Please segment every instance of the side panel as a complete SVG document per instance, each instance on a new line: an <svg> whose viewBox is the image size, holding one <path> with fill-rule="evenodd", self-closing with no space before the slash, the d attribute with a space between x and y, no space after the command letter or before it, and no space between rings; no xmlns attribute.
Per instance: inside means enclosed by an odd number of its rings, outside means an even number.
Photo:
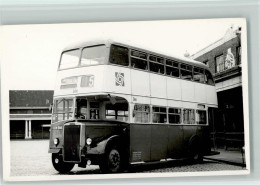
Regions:
<svg viewBox="0 0 260 185"><path fill-rule="evenodd" d="M131 78L130 69L125 67L121 67L112 65L107 65L105 69L103 75L102 73L99 75L103 76L103 81L104 79L103 86L103 90L106 92L119 93L126 94L130 94L131 90Z"/></svg>
<svg viewBox="0 0 260 185"><path fill-rule="evenodd" d="M136 70L131 69L131 77L132 91L132 95L146 96L150 96L150 92L149 77L149 73L147 72Z"/></svg>
<svg viewBox="0 0 260 185"><path fill-rule="evenodd" d="M205 90L207 99L207 103L210 104L218 105L217 99L217 95L215 86L213 86L207 85L206 87L205 85Z"/></svg>
<svg viewBox="0 0 260 185"><path fill-rule="evenodd" d="M198 83L194 83L195 91L195 101L201 103L206 103L207 101L207 97L206 99L207 95L206 97L207 92L205 91L206 85L204 84Z"/></svg>
<svg viewBox="0 0 260 185"><path fill-rule="evenodd" d="M167 98L166 87L166 77L164 76L151 73L150 76L150 81L151 95L152 97L165 98L163 99Z"/></svg>
<svg viewBox="0 0 260 185"><path fill-rule="evenodd" d="M194 82L185 80L181 80L182 94L182 100L185 101L189 101L194 102L195 100L195 93L194 86L195 86Z"/></svg>
<svg viewBox="0 0 260 185"><path fill-rule="evenodd" d="M190 146L189 144L191 137L196 135L198 126L194 125L184 125L183 128L183 146L184 146L183 150L184 154L183 152L184 155L182 156L187 156L189 153L188 154L189 150L189 146Z"/></svg>
<svg viewBox="0 0 260 185"><path fill-rule="evenodd" d="M168 77L166 77L167 85L167 95L168 99L179 100L183 99L182 98L182 95L181 80L176 78Z"/></svg>
<svg viewBox="0 0 260 185"><path fill-rule="evenodd" d="M151 153L150 149L151 147L151 125L149 124L136 124L132 123L131 125L130 123L130 162L137 162L146 161L150 161L151 157L150 155Z"/></svg>
<svg viewBox="0 0 260 185"><path fill-rule="evenodd" d="M169 125L168 128L168 144L167 148L168 148L167 154L167 158L175 158L181 157L183 149L183 126L179 125Z"/></svg>
<svg viewBox="0 0 260 185"><path fill-rule="evenodd" d="M167 136L168 129L168 125L166 124L152 124L151 127L152 127L151 132L152 132L151 139L151 159L152 161L156 160L165 159L167 156L167 151L168 135Z"/></svg>

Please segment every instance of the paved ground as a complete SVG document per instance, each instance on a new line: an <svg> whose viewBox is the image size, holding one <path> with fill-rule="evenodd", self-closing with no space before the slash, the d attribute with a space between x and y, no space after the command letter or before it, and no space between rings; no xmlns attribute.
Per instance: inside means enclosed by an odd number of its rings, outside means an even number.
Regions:
<svg viewBox="0 0 260 185"><path fill-rule="evenodd" d="M49 175L59 175L52 166L51 161L51 154L48 153L48 140L11 140L11 176L26 176ZM236 170L242 170L243 168L238 166L221 163L208 160L204 160L203 164L193 164L188 161L181 161L179 160L166 163L158 163L146 165L136 165L131 167L129 171L130 173L134 173L167 172L185 172L208 171ZM77 174L79 175L84 174L99 174L100 172L98 166L91 165L86 168L80 168L75 165L75 166L70 174L74 175Z"/></svg>

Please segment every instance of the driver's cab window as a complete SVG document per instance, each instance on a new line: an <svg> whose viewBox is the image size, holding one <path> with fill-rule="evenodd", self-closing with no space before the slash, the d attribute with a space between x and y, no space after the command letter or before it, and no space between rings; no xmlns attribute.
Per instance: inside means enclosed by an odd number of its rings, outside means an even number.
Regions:
<svg viewBox="0 0 260 185"><path fill-rule="evenodd" d="M90 112L89 110L90 114L88 115L90 115L90 119L99 119L99 102L90 102Z"/></svg>
<svg viewBox="0 0 260 185"><path fill-rule="evenodd" d="M128 103L117 103L113 104L111 103L107 103L105 106L105 118L111 120L125 121L126 123L128 120Z"/></svg>
<svg viewBox="0 0 260 185"><path fill-rule="evenodd" d="M75 114L76 119L88 119L88 112L87 99L81 98L83 99L77 99L76 102L76 108L77 106L76 112L76 116Z"/></svg>

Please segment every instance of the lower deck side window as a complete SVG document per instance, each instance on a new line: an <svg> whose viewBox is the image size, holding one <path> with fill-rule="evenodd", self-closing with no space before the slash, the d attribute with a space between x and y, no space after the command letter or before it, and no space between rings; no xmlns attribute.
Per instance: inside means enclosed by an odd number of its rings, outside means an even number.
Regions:
<svg viewBox="0 0 260 185"><path fill-rule="evenodd" d="M202 110L197 110L196 113L197 118L196 121L197 124L207 124L206 117L206 111Z"/></svg>
<svg viewBox="0 0 260 185"><path fill-rule="evenodd" d="M153 107L153 115L152 122L155 123L167 123L167 115L166 108L164 107Z"/></svg>
<svg viewBox="0 0 260 185"><path fill-rule="evenodd" d="M140 104L136 104L134 107L133 115L134 119L134 122L137 123L149 123L150 121L149 116L150 118L150 109L149 105Z"/></svg>
<svg viewBox="0 0 260 185"><path fill-rule="evenodd" d="M194 109L183 109L183 123L186 124L195 124L195 118Z"/></svg>
<svg viewBox="0 0 260 185"><path fill-rule="evenodd" d="M179 108L169 108L168 113L169 119L169 123L172 124L180 124L181 122L181 109Z"/></svg>
<svg viewBox="0 0 260 185"><path fill-rule="evenodd" d="M108 103L110 104L106 104L105 109L106 107L105 114L106 119L122 121L128 121L128 104L126 103L119 103L113 104L115 105Z"/></svg>

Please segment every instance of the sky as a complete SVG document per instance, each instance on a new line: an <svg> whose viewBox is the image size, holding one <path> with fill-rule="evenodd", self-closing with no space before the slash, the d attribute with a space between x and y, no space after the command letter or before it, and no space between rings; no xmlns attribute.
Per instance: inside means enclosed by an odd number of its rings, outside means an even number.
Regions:
<svg viewBox="0 0 260 185"><path fill-rule="evenodd" d="M9 90L54 90L57 71L60 55L63 49L72 44L83 41L83 42L97 38L117 38L145 46L159 52L168 53L177 56L183 57L186 52L193 54L203 48L223 37L228 28L232 26L236 27L241 25L241 19L205 19L203 20L189 20L167 21L126 22L96 23L60 24L22 25L13 25L0 27L0 55L2 80L7 80L6 85Z"/></svg>

